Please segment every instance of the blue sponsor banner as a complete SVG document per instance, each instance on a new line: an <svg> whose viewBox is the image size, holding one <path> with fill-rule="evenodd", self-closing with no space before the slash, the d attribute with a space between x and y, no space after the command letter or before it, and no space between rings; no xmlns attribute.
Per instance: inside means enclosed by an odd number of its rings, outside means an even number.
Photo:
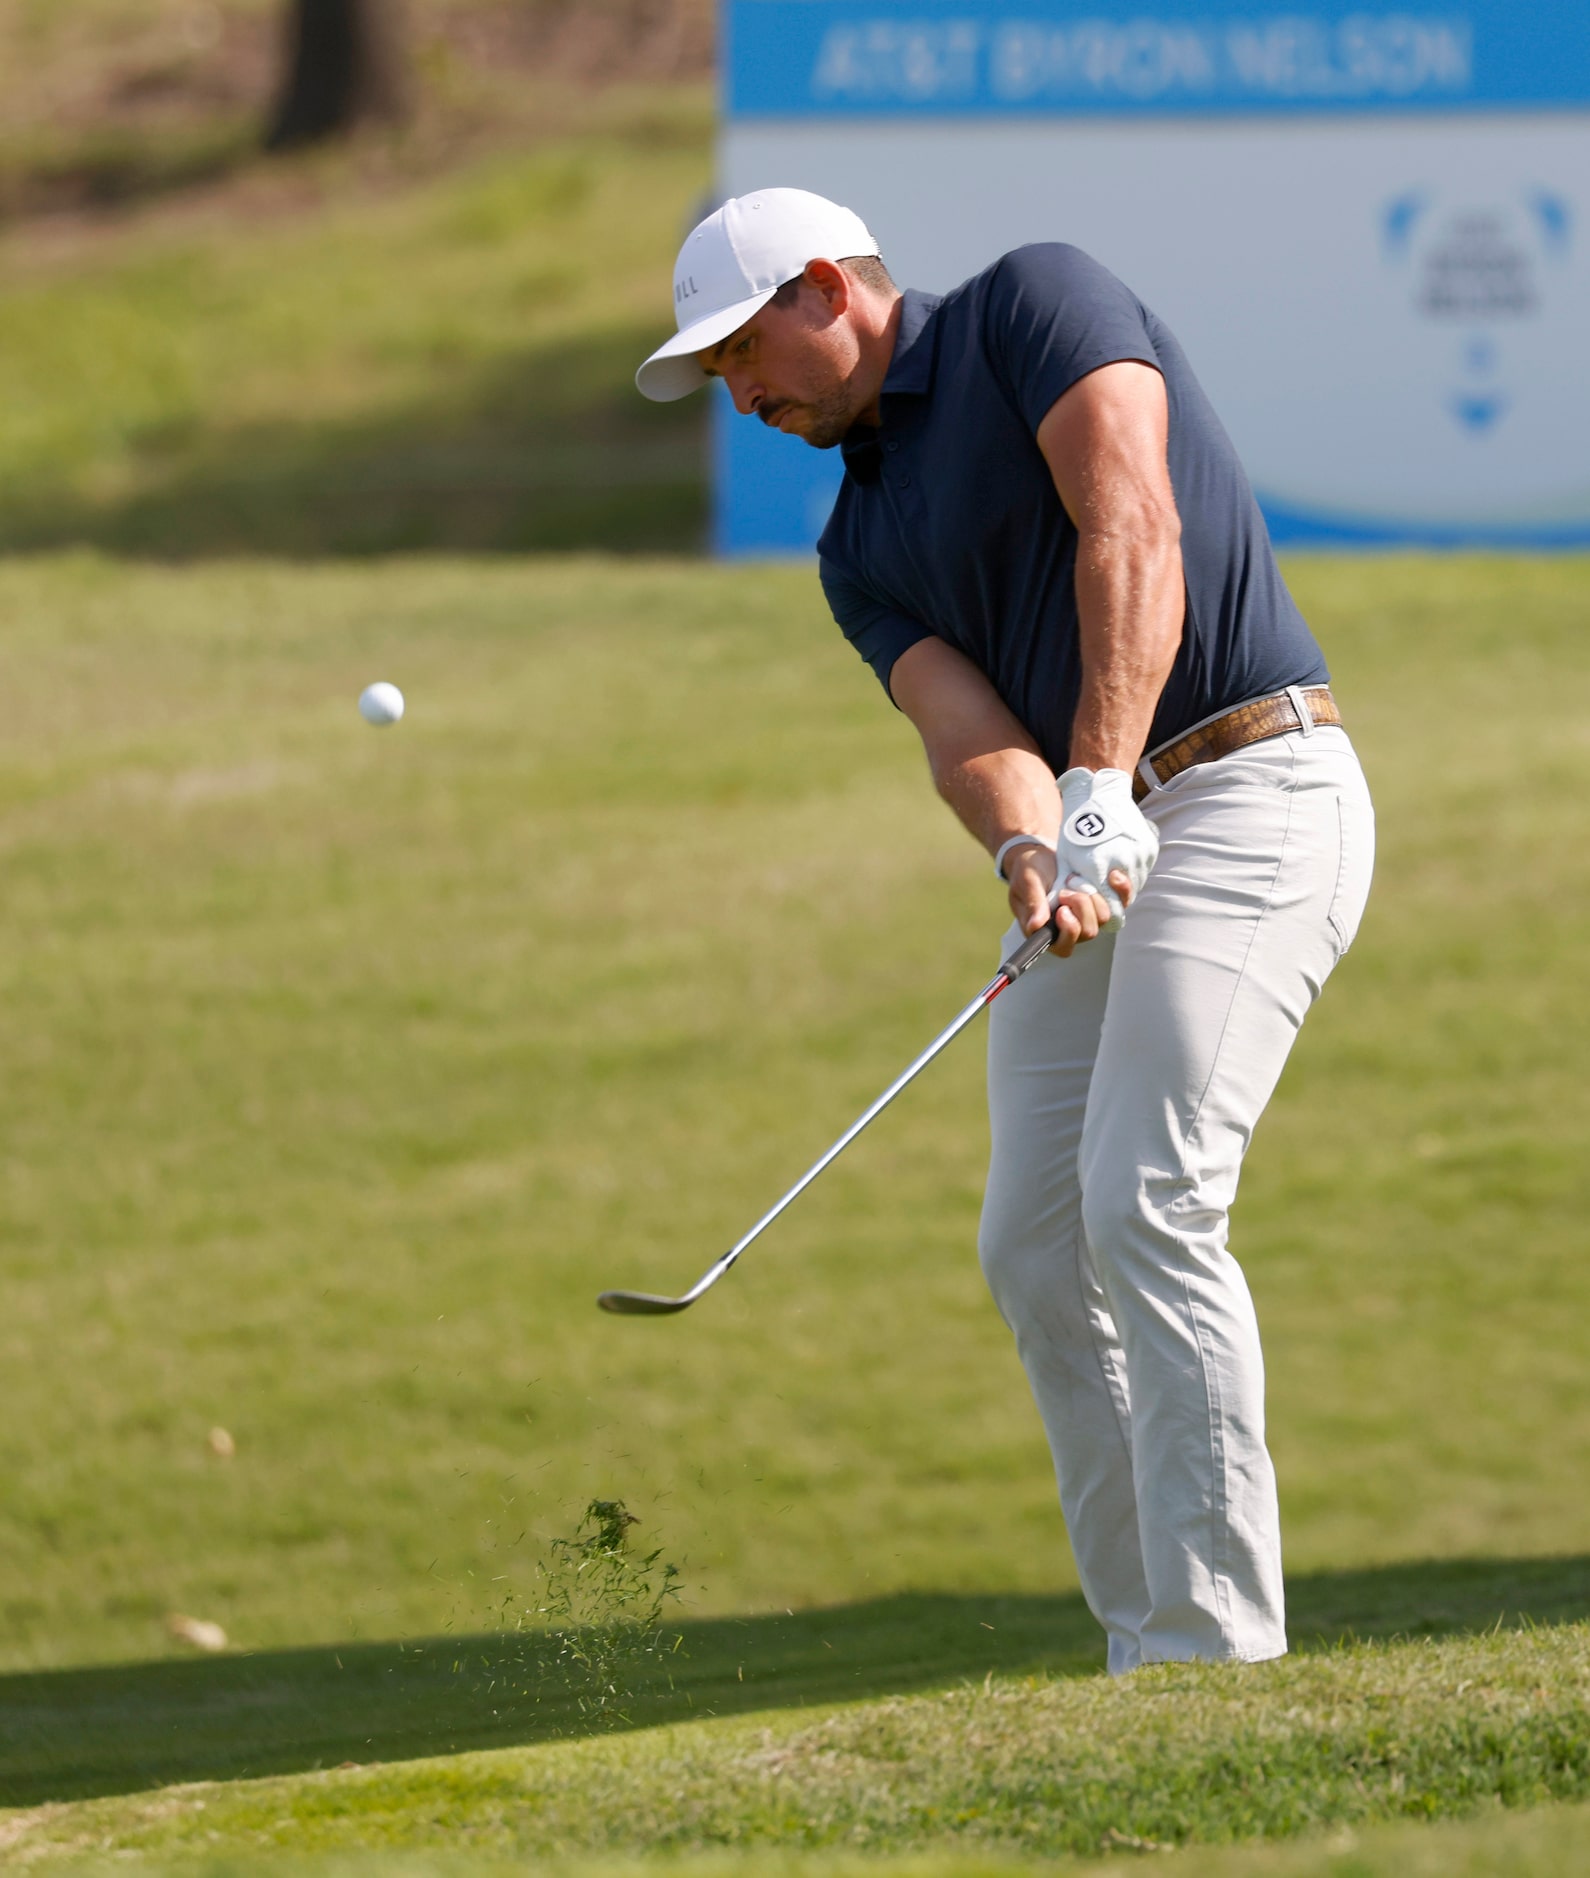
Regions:
<svg viewBox="0 0 1590 1878"><path fill-rule="evenodd" d="M1580 551L1590 547L1590 522L1494 524L1477 523L1443 524L1426 520L1359 516L1306 509L1268 499L1260 492L1259 498L1273 545L1279 549L1336 548L1372 548L1483 549L1508 552Z"/></svg>
<svg viewBox="0 0 1590 1878"><path fill-rule="evenodd" d="M1410 6L1287 6L1274 0L1143 0L1142 4L1061 0L725 0L725 108L730 120L821 115L1246 114L1306 111L1391 112L1582 107L1590 102L1590 0L1466 0Z"/></svg>
<svg viewBox="0 0 1590 1878"><path fill-rule="evenodd" d="M844 471L839 450L820 451L736 412L725 389L711 386L715 499L714 530L716 552L726 556L810 554L833 506Z"/></svg>

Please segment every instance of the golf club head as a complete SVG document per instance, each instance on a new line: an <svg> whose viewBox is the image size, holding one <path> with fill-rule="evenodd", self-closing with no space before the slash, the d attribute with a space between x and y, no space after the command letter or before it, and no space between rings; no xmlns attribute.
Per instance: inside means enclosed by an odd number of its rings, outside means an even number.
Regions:
<svg viewBox="0 0 1590 1878"><path fill-rule="evenodd" d="M599 1295L598 1302L600 1309L619 1314L655 1315L676 1313L686 1308L692 1300L666 1298L649 1294L617 1290L610 1290Z"/></svg>

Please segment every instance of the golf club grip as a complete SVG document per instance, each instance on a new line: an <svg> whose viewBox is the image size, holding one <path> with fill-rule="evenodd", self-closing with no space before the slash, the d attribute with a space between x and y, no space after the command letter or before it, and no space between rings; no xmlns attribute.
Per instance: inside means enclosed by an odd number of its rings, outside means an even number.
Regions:
<svg viewBox="0 0 1590 1878"><path fill-rule="evenodd" d="M1058 935L1057 923L1051 918L1047 925L1027 937L1023 942L1001 965L1001 975L1011 982L1020 976L1047 951Z"/></svg>

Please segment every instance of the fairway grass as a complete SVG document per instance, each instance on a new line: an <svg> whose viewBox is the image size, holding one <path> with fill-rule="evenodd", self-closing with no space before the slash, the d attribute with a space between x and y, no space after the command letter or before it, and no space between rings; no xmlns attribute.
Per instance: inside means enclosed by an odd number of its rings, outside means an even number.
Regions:
<svg viewBox="0 0 1590 1878"><path fill-rule="evenodd" d="M622 1498L685 1576L686 1616L779 1611L920 1592L1058 1594L1075 1589L1037 1419L972 1251L986 1144L978 1038L948 1053L687 1319L632 1323L596 1314L605 1285L677 1290L733 1240L988 976L1005 918L985 864L930 793L913 736L824 617L813 578L798 568L439 561L303 571L248 563L174 572L79 558L0 568L0 827L6 874L4 1141L0 1607L11 1668L140 1658L162 1649L168 1611L218 1621L245 1650L488 1630L529 1595L536 1558L593 1497ZM1583 800L1586 562L1294 563L1379 799L1381 867L1361 937L1309 1023L1254 1147L1233 1229L1264 1323L1289 1569L1296 1575L1444 1558L1582 1557L1590 1547L1583 1102L1590 813ZM375 676L406 687L409 717L375 732L353 706ZM230 1462L206 1446L216 1423L236 1438Z"/></svg>
<svg viewBox="0 0 1590 1878"><path fill-rule="evenodd" d="M1419 1644L1369 1645L1252 1668L1174 1666L1122 1679L994 1678L938 1693L841 1707L814 1719L774 1715L645 1731L628 1736L224 1785L188 1785L149 1796L48 1807L0 1820L12 1859L100 1852L221 1856L424 1848L496 1858L693 1854L707 1848L851 1849L874 1856L946 1845L1047 1857L1277 1838L1401 1819L1421 1821L1590 1794L1590 1626Z"/></svg>
<svg viewBox="0 0 1590 1878"><path fill-rule="evenodd" d="M240 560L174 570L77 555L0 566L0 828L6 884L0 1354L8 1387L0 1438L0 1792L30 1849L167 1844L138 1792L161 1783L272 1777L202 1795L240 1847L271 1842L273 1794L294 1847L425 1842L426 1820L480 1817L482 1849L635 1847L566 1824L621 1775L659 1805L676 1763L702 1810L724 1776L769 1843L934 1844L909 1805L981 1806L959 1750L989 1719L990 1768L1029 1737L1081 1783L1061 1807L1025 1760L1012 1787L1055 1851L1096 1852L1118 1720L1173 1742L1118 1831L1210 1837L1218 1740L1186 1716L1223 1714L1220 1676L1112 1693L1074 1581L1037 1420L972 1251L986 1142L976 1038L938 1063L688 1319L650 1324L600 1317L597 1290L688 1284L962 1005L997 959L1004 915L985 863L931 796L913 737L831 626L807 570L655 561L422 559L300 569ZM1293 1769L1274 1791L1220 1786L1227 1837L1405 1815L1426 1789L1448 1810L1578 1793L1590 1451L1583 1127L1590 816L1582 798L1590 564L1406 559L1290 563L1378 795L1382 863L1363 933L1307 1027L1252 1153L1234 1229L1265 1328L1296 1641L1429 1634L1432 1654L1315 1655L1257 1673L1250 1766ZM514 1655L548 1549L593 1497L622 1498L684 1579L683 1651L612 1738L582 1742L578 1702ZM788 1836L756 1770L763 1728L798 1747ZM176 1611L224 1626L229 1652L185 1662L164 1625ZM405 687L405 722L371 731L353 704L373 677ZM1382 1672L1405 1761L1364 1762ZM205 1850L186 1801L168 1793L170 1831ZM877 1769L932 1771L937 1800Z"/></svg>

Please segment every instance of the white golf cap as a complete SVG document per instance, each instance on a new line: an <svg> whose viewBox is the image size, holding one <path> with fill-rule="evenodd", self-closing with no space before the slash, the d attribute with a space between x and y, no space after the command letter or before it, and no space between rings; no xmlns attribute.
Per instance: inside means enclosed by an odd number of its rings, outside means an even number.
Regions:
<svg viewBox="0 0 1590 1878"><path fill-rule="evenodd" d="M707 380L693 354L718 343L739 328L814 259L841 260L881 252L876 241L856 213L808 191L776 187L731 199L693 229L679 252L674 275L674 296L679 332L647 359L636 374L637 387L650 400L664 402L683 398Z"/></svg>

